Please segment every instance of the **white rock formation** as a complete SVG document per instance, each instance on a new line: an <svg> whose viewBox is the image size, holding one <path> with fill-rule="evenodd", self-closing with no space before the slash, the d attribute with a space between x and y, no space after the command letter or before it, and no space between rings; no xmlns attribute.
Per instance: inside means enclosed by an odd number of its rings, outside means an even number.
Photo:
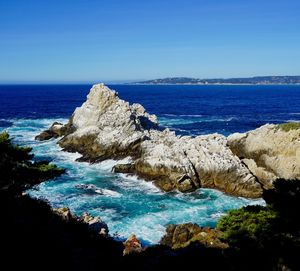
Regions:
<svg viewBox="0 0 300 271"><path fill-rule="evenodd" d="M145 134L145 129L153 128L157 126L156 115L149 115L141 105L137 104L131 105L118 97L117 93L102 84L98 84L93 86L89 94L85 103L80 107L75 110L70 120L71 124L75 128L75 132L70 134L63 139L60 143L64 148L78 148L78 144L82 145L82 153L86 153L87 157L102 160L111 157L121 157L123 152L125 156L129 153L134 154L134 146L144 138Z"/></svg>
<svg viewBox="0 0 300 271"><path fill-rule="evenodd" d="M70 128L65 136L59 143L64 148L69 151L77 151L83 154L83 160L98 161L110 158L122 158L128 156L132 156L134 160L133 165L124 165L118 171L130 168L130 172L134 173L148 180L153 180L156 185L166 191L177 189L183 192L192 191L200 187L207 187L216 188L231 194L249 197L261 197L262 189L260 184L249 170L227 146L227 140L224 136L216 134L194 137L180 137L167 129L163 130L158 127L156 116L147 114L144 108L138 104L131 105L118 97L117 93L102 84L93 86L88 96L86 102L76 109L67 125Z"/></svg>
<svg viewBox="0 0 300 271"><path fill-rule="evenodd" d="M245 162L250 170L266 187L270 187L272 185L272 181L279 177L279 178L290 179L300 179L300 128L285 130L280 128L280 125L267 124L255 130L244 133L237 133L233 134L228 137L228 144L232 151Z"/></svg>

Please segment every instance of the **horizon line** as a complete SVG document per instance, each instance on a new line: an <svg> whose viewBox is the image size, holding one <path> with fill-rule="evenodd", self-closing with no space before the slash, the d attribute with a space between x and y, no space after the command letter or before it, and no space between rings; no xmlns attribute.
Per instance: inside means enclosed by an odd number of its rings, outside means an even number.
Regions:
<svg viewBox="0 0 300 271"><path fill-rule="evenodd" d="M175 78L185 78L203 80L222 79L220 80L233 79L243 79L261 77L300 77L300 75L257 75L253 76L231 77L209 77L205 78L189 76L172 76L160 77L149 79L131 79L99 80L80 80L76 81L68 80L37 80L39 81L23 80L12 81L10 80L0 80L0 85L40 85L71 84L78 85L95 84L99 83L110 84L122 84L139 83L156 80Z"/></svg>

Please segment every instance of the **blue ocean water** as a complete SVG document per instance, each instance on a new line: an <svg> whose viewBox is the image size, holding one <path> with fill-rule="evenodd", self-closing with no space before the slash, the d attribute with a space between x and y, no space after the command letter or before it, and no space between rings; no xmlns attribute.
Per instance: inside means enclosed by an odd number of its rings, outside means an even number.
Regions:
<svg viewBox="0 0 300 271"><path fill-rule="evenodd" d="M67 169L67 174L60 177L53 181L46 182L30 191L31 196L42 198L49 201L54 207L67 206L74 212L79 215L86 211L94 215L99 215L108 223L111 233L126 239L130 233L134 233L146 242L157 243L164 233L166 224L175 223L194 222L204 226L214 226L219 218L226 210L243 206L249 204L263 204L262 200L252 200L241 198L229 197L218 191L210 189L201 189L193 193L186 194L174 193L163 193L153 186L151 182L146 182L135 177L111 173L111 167L120 161L107 160L99 164L90 164L75 161L80 155L62 152L55 140L43 142L37 142L33 139L39 132L48 127L57 120L65 123L76 107L82 104L91 86L87 85L28 85L24 86L0 86L0 129L9 131L16 143L32 146L37 159L47 159ZM289 121L300 121L300 86L148 86L116 85L110 87L119 91L120 97L132 102L139 102L146 108L148 112L156 114L161 124L174 130L179 134L188 135L196 135L216 132L227 135L233 132L241 132L256 128L265 123L279 123ZM101 189L102 193L92 190L85 190L75 186L79 184L92 184Z"/></svg>

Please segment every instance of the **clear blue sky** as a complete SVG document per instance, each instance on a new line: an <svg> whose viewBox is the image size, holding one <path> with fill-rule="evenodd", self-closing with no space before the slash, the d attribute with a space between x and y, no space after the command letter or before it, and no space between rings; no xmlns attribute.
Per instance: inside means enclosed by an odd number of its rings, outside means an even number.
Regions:
<svg viewBox="0 0 300 271"><path fill-rule="evenodd" d="M300 0L274 0L164 0L54 0L0 0L0 82L60 82L130 80L148 79L172 76L188 76L202 78L255 76L253 75L300 75Z"/></svg>

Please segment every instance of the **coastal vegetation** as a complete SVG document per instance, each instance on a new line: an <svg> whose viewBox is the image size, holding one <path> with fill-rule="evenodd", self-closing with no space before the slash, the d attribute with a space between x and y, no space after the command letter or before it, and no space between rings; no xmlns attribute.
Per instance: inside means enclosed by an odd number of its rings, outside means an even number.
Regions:
<svg viewBox="0 0 300 271"><path fill-rule="evenodd" d="M0 134L0 170L1 174L0 189L2 191L8 191L14 193L20 192L33 186L45 180L53 178L62 174L66 171L65 170L57 167L56 165L51 164L47 161L32 162L34 156L31 153L32 149L29 147L22 147L14 145L9 137L8 133L4 132Z"/></svg>
<svg viewBox="0 0 300 271"><path fill-rule="evenodd" d="M291 180L279 179L275 181L274 188L264 191L263 197L266 202L266 206L248 206L235 210L231 210L217 222L217 228L203 228L195 224L189 223L178 225L168 225L166 234L162 239L161 244L166 245L177 251L190 250L194 247L206 247L205 254L209 255L209 251L215 253L214 258L219 260L223 265L222 270L267 270L299 270L299 261L298 256L300 252L300 220L298 216L300 203L300 183L296 180ZM224 261L230 264L226 268Z"/></svg>
<svg viewBox="0 0 300 271"><path fill-rule="evenodd" d="M291 180L279 179L275 181L274 189L264 191L263 197L266 202L266 206L250 206L235 210L229 211L227 215L220 219L216 228L221 231L220 239L239 251L241 255L245 252L255 253L255 251L265 258L273 268L292 270L299 270L299 260L297 255L300 255L300 220L298 215L300 203L300 184L298 180Z"/></svg>
<svg viewBox="0 0 300 271"><path fill-rule="evenodd" d="M276 130L281 130L287 132L292 131L290 130L295 130L300 129L300 122L290 122L286 123L279 124L276 126Z"/></svg>
<svg viewBox="0 0 300 271"><path fill-rule="evenodd" d="M235 210L230 210L227 215L220 219L217 228L221 231L220 239L225 241L234 246L240 246L245 244L249 245L252 243L256 243L261 241L262 237L268 235L272 232L272 228L277 218L276 212L269 208L261 206L248 206L243 208Z"/></svg>

